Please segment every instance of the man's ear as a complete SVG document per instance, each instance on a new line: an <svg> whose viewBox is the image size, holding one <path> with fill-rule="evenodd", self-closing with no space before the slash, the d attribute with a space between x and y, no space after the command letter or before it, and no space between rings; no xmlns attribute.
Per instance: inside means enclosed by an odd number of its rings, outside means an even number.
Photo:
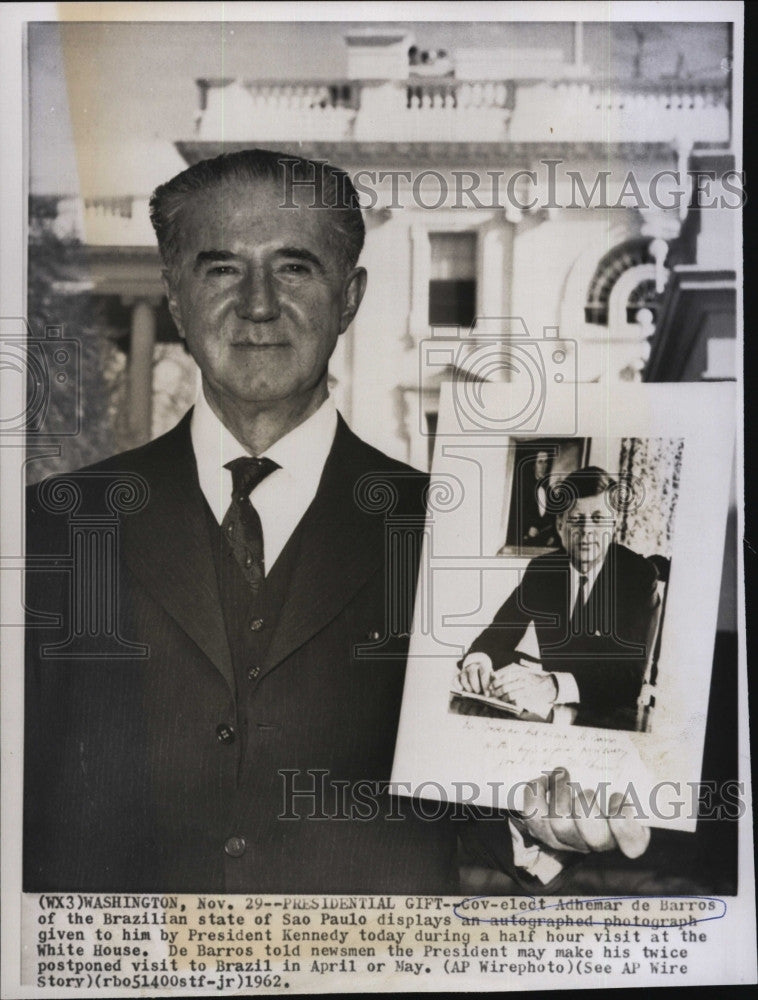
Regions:
<svg viewBox="0 0 758 1000"><path fill-rule="evenodd" d="M175 325L180 338L185 339L185 335L181 319L181 311L179 307L178 302L169 268L163 267L161 273L162 281L167 298L168 308Z"/></svg>
<svg viewBox="0 0 758 1000"><path fill-rule="evenodd" d="M367 283L367 270L362 267L356 267L350 272L345 280L344 291L344 303L340 327L340 334L344 332L355 317L364 295Z"/></svg>

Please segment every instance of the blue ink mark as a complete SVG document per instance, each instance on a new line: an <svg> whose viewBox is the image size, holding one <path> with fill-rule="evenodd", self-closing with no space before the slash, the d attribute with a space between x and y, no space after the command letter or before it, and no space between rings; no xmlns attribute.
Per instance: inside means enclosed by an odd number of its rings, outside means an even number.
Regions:
<svg viewBox="0 0 758 1000"><path fill-rule="evenodd" d="M537 905L537 897L527 894L515 898L531 900L532 905L522 910L506 912L503 916L485 917L480 915L479 909L488 910L491 905L499 909L504 896L470 896L453 906L453 913L460 919L476 919L479 923L517 926L539 924L555 926L556 917L541 918L530 915L558 908L571 915L575 912L585 918L584 909L573 910L569 903L589 904L636 900L651 902L666 899L720 904L723 908L721 912L705 916L695 916L690 912L685 919L674 918L673 913L686 911L672 911L672 918L657 914L649 918L653 923L636 922L612 923L605 920L584 922L581 926L600 926L610 928L625 928L657 930L662 928L690 926L704 922L721 919L726 915L727 907L726 901L718 897L670 895L666 896L633 896L599 897L584 899L574 897L546 906ZM472 913L462 913L458 910L473 903L478 904Z"/></svg>

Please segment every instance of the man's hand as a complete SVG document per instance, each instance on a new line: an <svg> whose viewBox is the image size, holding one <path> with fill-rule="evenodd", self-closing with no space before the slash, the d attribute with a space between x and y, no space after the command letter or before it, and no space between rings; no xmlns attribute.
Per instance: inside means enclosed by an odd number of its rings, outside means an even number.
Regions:
<svg viewBox="0 0 758 1000"><path fill-rule="evenodd" d="M531 836L553 850L587 853L619 849L627 857L633 859L642 855L650 844L650 830L639 823L630 804L623 805L623 797L619 792L609 796L607 816L602 813L596 797L591 791L572 789L568 772L561 767L529 783L525 789L522 822Z"/></svg>
<svg viewBox="0 0 758 1000"><path fill-rule="evenodd" d="M457 677L458 684L463 691L475 694L489 695L490 682L494 673L492 661L488 654L481 652L474 652L466 656Z"/></svg>
<svg viewBox="0 0 758 1000"><path fill-rule="evenodd" d="M527 706L535 704L553 704L558 693L558 686L551 674L533 670L516 664L511 664L495 672L491 680L489 693L506 701Z"/></svg>

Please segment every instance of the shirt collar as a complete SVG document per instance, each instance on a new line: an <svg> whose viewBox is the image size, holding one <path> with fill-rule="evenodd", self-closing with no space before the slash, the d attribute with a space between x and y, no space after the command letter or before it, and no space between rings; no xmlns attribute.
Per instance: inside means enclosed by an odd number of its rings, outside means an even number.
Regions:
<svg viewBox="0 0 758 1000"><path fill-rule="evenodd" d="M334 440L337 426L337 410L330 395L321 405L317 411L287 434L272 444L262 455L273 460L299 483L319 481Z"/></svg>
<svg viewBox="0 0 758 1000"><path fill-rule="evenodd" d="M603 567L607 554L606 552L606 557L594 566L581 575L569 559L569 563L572 585L572 591L575 595L578 592L580 584L580 578L583 574L587 580L585 593L585 597L590 593Z"/></svg>
<svg viewBox="0 0 758 1000"><path fill-rule="evenodd" d="M316 412L273 444L258 457L269 457L280 466L268 479L288 477L291 488L315 493L335 437L337 425L337 411L332 398L328 396ZM206 399L201 385L191 420L191 437L197 465L200 487L216 518L220 523L229 505L231 489L231 473L224 467L230 460L250 454L216 416Z"/></svg>

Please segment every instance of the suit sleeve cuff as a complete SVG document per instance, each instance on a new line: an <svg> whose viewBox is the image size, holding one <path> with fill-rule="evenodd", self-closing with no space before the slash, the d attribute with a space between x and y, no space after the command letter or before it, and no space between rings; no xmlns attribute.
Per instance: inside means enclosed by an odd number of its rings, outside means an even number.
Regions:
<svg viewBox="0 0 758 1000"><path fill-rule="evenodd" d="M579 689L574 675L569 672L553 672L552 675L555 681L558 691L554 704L577 704L580 702Z"/></svg>
<svg viewBox="0 0 758 1000"><path fill-rule="evenodd" d="M509 819L508 823L513 847L513 861L515 866L538 880L544 885L550 884L563 870L564 866L555 852L546 847L542 847L536 843L528 846L516 825Z"/></svg>

